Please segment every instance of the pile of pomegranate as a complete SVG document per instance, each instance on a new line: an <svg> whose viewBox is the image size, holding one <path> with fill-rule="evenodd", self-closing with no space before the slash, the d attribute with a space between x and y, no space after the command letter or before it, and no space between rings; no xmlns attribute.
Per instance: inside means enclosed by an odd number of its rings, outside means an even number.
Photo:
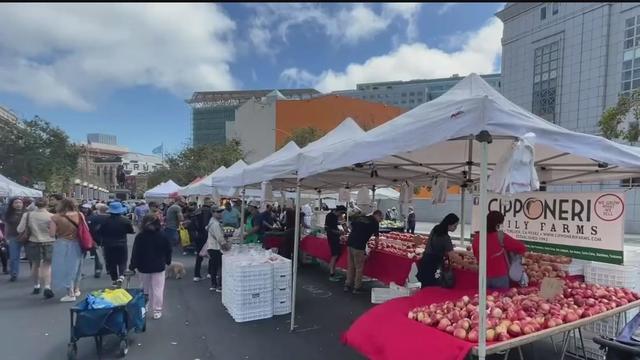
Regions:
<svg viewBox="0 0 640 360"><path fill-rule="evenodd" d="M488 308L486 337L488 342L503 341L569 323L614 309L640 299L638 294L623 288L615 288L577 282L564 284L563 293L552 299L546 300L538 296L538 289L533 287L519 289L513 288L504 293L494 292L487 296L487 308ZM408 318L449 333L458 338L474 343L478 341L479 323L478 305L479 301L477 295L473 298L465 296L457 300L415 308L408 313Z"/></svg>

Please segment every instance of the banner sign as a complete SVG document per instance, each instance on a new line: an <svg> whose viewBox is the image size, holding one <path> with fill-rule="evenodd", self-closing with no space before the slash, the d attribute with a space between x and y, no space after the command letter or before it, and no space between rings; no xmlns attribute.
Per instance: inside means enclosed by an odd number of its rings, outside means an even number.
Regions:
<svg viewBox="0 0 640 360"><path fill-rule="evenodd" d="M472 228L474 232L479 230L480 216L485 216L490 211L496 210L504 214L505 220L502 229L512 236L525 242L530 251L549 254L568 256L574 258L607 263L623 264L625 193L572 193L530 192L507 197L489 193L488 210L482 213L479 208L479 197L475 197L472 216Z"/></svg>

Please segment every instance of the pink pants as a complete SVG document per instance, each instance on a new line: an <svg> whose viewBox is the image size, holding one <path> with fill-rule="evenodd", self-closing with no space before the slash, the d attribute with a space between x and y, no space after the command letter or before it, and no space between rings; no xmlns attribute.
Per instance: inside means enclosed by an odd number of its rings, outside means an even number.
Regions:
<svg viewBox="0 0 640 360"><path fill-rule="evenodd" d="M161 311L163 306L163 301L165 281L165 271L157 273L140 273L143 287L144 293L148 295L149 299L149 310L157 311Z"/></svg>

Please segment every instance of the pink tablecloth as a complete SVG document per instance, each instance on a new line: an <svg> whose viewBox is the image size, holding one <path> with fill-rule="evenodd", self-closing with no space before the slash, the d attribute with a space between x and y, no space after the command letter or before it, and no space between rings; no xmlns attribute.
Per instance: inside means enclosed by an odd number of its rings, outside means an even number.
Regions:
<svg viewBox="0 0 640 360"><path fill-rule="evenodd" d="M476 292L468 290L460 289L449 290L437 287L424 288L414 296L395 299L374 307L358 318L342 336L342 341L355 349L368 358L378 360L394 360L398 359L409 360L415 359L444 360L463 360L474 344L456 338L448 334L413 320L408 319L407 315L410 310L418 306L457 299L465 295L469 295Z"/></svg>

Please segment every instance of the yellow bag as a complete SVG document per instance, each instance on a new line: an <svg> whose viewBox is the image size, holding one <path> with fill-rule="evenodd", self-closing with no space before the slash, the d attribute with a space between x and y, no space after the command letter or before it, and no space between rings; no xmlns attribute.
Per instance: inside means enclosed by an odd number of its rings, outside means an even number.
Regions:
<svg viewBox="0 0 640 360"><path fill-rule="evenodd" d="M181 246L184 247L191 245L191 242L190 235L187 229L182 226L180 226L179 229L179 235L181 243Z"/></svg>
<svg viewBox="0 0 640 360"><path fill-rule="evenodd" d="M116 306L124 305L128 303L128 302L132 300L132 296L126 290L122 289L106 289L102 290L99 296Z"/></svg>

